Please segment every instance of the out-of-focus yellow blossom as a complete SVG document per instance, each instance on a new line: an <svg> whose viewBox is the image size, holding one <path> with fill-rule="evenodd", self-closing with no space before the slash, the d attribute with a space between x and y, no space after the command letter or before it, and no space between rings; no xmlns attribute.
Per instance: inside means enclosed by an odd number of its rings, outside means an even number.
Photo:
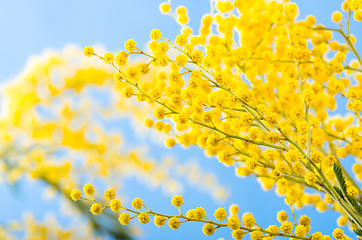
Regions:
<svg viewBox="0 0 362 240"><path fill-rule="evenodd" d="M102 213L103 209L103 206L101 204L97 203L93 203L90 209L91 212L95 215L100 215L98 214Z"/></svg>
<svg viewBox="0 0 362 240"><path fill-rule="evenodd" d="M81 190L75 189L73 191L72 189L70 196L72 199L72 200L77 201L81 199L82 195L82 194Z"/></svg>
<svg viewBox="0 0 362 240"><path fill-rule="evenodd" d="M110 203L110 207L112 211L117 211L121 208L121 204L120 200L116 199L112 199Z"/></svg>

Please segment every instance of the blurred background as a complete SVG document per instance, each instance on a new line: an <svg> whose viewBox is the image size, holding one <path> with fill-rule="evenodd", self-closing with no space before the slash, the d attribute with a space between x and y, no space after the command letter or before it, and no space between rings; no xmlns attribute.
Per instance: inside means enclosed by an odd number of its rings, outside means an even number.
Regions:
<svg viewBox="0 0 362 240"><path fill-rule="evenodd" d="M115 53L122 49L124 42L131 38L135 40L139 46L146 46L151 30L155 28L160 29L164 36L173 40L180 31L178 24L170 17L160 13L158 7L162 0L135 0L131 1L119 0L88 1L80 0L47 1L43 0L23 0L11 1L1 0L0 15L0 82L8 82L17 76L24 68L29 57L40 54L47 49L60 50L72 43L80 48L90 45L101 45L107 50ZM124 118L118 125L117 131L121 131L125 139L125 146L148 146L148 155L157 161L171 155L175 161L199 168L207 176L212 178L225 189L224 197L214 197L208 190L196 186L191 180L185 183L183 188L175 190L184 196L184 210L201 206L205 208L208 215L212 214L217 207L227 208L233 203L239 204L241 212L252 212L258 224L265 227L270 224L277 224L276 212L288 208L283 197L277 196L273 190L264 192L254 178L239 178L235 176L234 169L226 167L213 158L206 157L201 150L193 146L187 149L177 146L169 150L159 141L154 141L152 134L141 134L132 123L131 119ZM69 217L62 212L60 206L64 200L60 194L52 198L46 197L46 184L23 179L15 188L3 182L0 186L0 224L13 220L20 220L25 213L32 213L37 220L43 221L50 213L58 217L60 224L69 225ZM179 230L172 230L167 226L159 228L152 223L141 226L133 220L133 231L134 239L216 239L220 237L231 239L229 231L220 229L211 237L203 236L202 225L195 223L182 224ZM140 197L148 207L157 212L177 214L176 209L170 205L171 194L159 187L149 187L142 179L130 177L122 183L122 195L127 205L135 197ZM340 9L341 1L335 0L305 0L296 1L299 7L299 18L303 19L308 15L316 16L318 22L328 26L334 26L330 17L331 13ZM319 213L310 207L296 210L296 216L307 215L312 218L312 231L320 231L325 234L331 234L331 230L337 226L336 220L339 215L334 212ZM190 25L193 29L198 29L202 15L209 12L209 0L173 0L172 6L184 5L189 9ZM356 48L362 51L360 27L354 24L351 32L357 36ZM99 191L103 191L109 186L98 184ZM354 236L347 228L345 233ZM351 164L355 161L348 158Z"/></svg>

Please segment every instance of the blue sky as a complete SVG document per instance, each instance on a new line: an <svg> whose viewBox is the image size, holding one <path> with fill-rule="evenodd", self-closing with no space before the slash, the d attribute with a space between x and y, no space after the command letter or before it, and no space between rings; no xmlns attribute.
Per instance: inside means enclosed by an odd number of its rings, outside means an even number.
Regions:
<svg viewBox="0 0 362 240"><path fill-rule="evenodd" d="M23 69L28 57L33 54L39 54L46 48L60 49L69 43L75 43L81 47L100 43L110 50L116 51L121 49L125 41L131 38L135 39L140 45L144 45L149 39L149 34L152 29L158 28L170 39L174 39L179 32L179 27L170 17L159 14L158 5L163 1L155 0L135 0L131 1L119 0L88 1L80 0L49 1L43 0L17 0L13 1L1 0L0 17L0 29L1 33L0 44L0 80L4 81L13 78ZM201 151L195 148L185 149L177 147L171 151L157 145L150 144L155 150L150 153L155 158L168 154L178 155L178 162L193 157L198 159L199 163L204 166L206 171L216 172L220 182L228 186L232 193L229 200L222 204L211 201L208 195L193 188L188 189L185 193L185 209L203 206L211 215L216 207L227 207L232 203L238 203L242 212L251 211L260 225L277 224L275 217L277 211L288 208L283 199L272 192L262 192L254 179L242 179L234 177L234 169L224 167L214 159L206 158ZM21 186L20 199L10 191L8 187L0 184L0 195L4 203L11 208L0 205L1 216L0 221L19 218L23 210L30 210L36 213L37 218L41 218L48 210L56 208L57 203L49 203L45 205L40 205L34 192L41 192L42 185L33 186L32 191L28 191L29 185ZM215 239L222 236L225 231L217 231L215 236L207 238L201 233L201 224L184 224L179 231L172 230L167 227L159 229L152 224L141 226L145 234L141 239L183 239L187 238L196 239ZM159 190L149 190L137 181L128 180L124 185L129 198L140 197L154 209L168 213L176 211L170 204L170 196L158 197L163 193ZM295 2L299 3L301 19L310 14L315 15L319 22L332 27L329 15L340 7L341 1L333 0L304 0ZM336 213L316 214L313 209L307 207L295 213L299 215L312 215L312 231L321 231L327 234L335 224ZM183 4L188 7L191 27L198 28L201 16L209 11L209 0L174 0L173 6ZM354 24L351 32L357 32L358 26ZM125 134L134 135L132 131L124 130ZM357 48L362 50L361 43L357 42ZM138 139L133 139L133 144L137 144ZM362 39L360 32L356 39ZM231 239L228 232L225 239ZM21 203L22 207L18 208Z"/></svg>

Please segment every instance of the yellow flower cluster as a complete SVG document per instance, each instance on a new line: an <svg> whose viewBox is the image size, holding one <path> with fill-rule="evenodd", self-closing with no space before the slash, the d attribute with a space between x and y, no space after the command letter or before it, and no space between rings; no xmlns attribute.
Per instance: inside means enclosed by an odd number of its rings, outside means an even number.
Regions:
<svg viewBox="0 0 362 240"><path fill-rule="evenodd" d="M283 237L287 237L295 239L309 239L313 240L324 239L331 239L328 235L324 235L320 232L310 233L311 229L310 225L311 221L307 216L301 216L297 222L293 210L294 223L287 220L289 217L285 211L278 211L277 218L280 223L279 227L275 225L270 225L266 228L263 228L256 223L254 216L250 213L246 213L239 218L239 207L235 205L230 206L230 216L228 217L225 209L221 208L216 209L214 213L215 221L206 216L206 211L201 207L189 210L183 215L181 208L184 202L182 195L175 195L171 200L171 204L178 209L179 215L170 215L154 212L144 205L143 200L139 198L134 198L131 204L133 209L122 206L119 200L113 199L109 204L108 193L111 192L115 194L112 189L107 189L104 194L106 203L99 202L92 197L88 198L84 197L83 199L93 202L89 210L95 215L101 214L103 210L110 208L114 212L119 213L119 222L123 225L128 225L132 219L137 218L139 223L146 224L150 222L150 217L154 218L153 222L158 227L164 226L167 223L170 228L175 230L179 229L181 225L187 222L196 222L203 223L202 232L207 236L213 235L217 229L225 227L230 229L233 239L239 240L243 238L246 234L250 233L250 239L255 240L261 240L265 239L270 240L276 236ZM348 238L341 229L337 229L333 232L333 236L338 239ZM86 184L82 190L85 192L90 189L95 190L91 184ZM70 197L79 190L73 189ZM117 200L118 207L115 210L114 203Z"/></svg>
<svg viewBox="0 0 362 240"><path fill-rule="evenodd" d="M145 126L170 135L165 146L172 147L176 144L187 146L194 145L204 149L207 155L214 156L223 164L235 167L237 176L255 175L265 189L272 189L275 185L278 193L284 195L286 204L299 207L310 204L320 211L333 209L350 218L352 226L362 235L361 201L356 197L361 195L360 188L342 164L342 160L349 155L362 159L361 115L362 107L362 61L355 47L356 39L350 32L351 15L357 22L362 19L361 0L347 0L342 5L342 11L333 13L332 20L340 25L336 28L328 28L318 24L312 15L303 20L297 19L298 6L290 1L236 0L232 1L212 1L212 11L202 18L199 31L195 33L187 26L188 20L187 10L183 5L173 10L169 2L161 4L160 10L176 19L181 26L181 32L174 41L169 40L156 28L151 33L147 51L139 49L132 38L125 43L125 51L119 51L114 62L111 53L100 56L89 47L83 49L86 56L96 56L115 68L114 77L125 98L134 98L140 102L147 102L153 109L154 119L145 119ZM252 232L251 239L259 239L265 237L263 229L249 230L240 227L240 219L233 214L225 225L234 230L233 237L238 240L244 236L245 230ZM295 238L304 236L309 232L307 224L299 226L288 221L282 221L281 232L287 235L295 231ZM347 102L347 117L332 117L329 112L340 108L340 102L335 101L338 96ZM205 213L201 207L187 211L186 218L203 221ZM125 66L129 55L141 55L145 58L139 67ZM251 215L245 214L242 220L246 228L254 228L255 221ZM207 225L203 227L205 234L211 234L218 225L206 220ZM169 224L171 228L178 229L181 216L174 216ZM152 69L158 71L151 85L147 80L147 76ZM362 179L362 165L354 165L353 171ZM304 192L311 187L321 194L311 195ZM333 40L334 34L338 34L344 39L343 43ZM338 239L346 236L336 229L333 235ZM215 217L222 220L226 217L220 209ZM312 239L322 239L322 235L316 232ZM144 213L141 218L144 223L149 221ZM157 225L161 225L165 219L157 218ZM353 60L349 60L346 55L352 55Z"/></svg>

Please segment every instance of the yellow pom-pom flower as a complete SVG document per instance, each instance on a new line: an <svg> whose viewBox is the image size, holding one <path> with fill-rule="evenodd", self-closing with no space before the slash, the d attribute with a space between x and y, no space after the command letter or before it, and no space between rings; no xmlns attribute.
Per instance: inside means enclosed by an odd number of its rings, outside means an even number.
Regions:
<svg viewBox="0 0 362 240"><path fill-rule="evenodd" d="M154 122L153 120L148 118L148 119L145 120L145 125L147 128L151 128L153 126Z"/></svg>
<svg viewBox="0 0 362 240"><path fill-rule="evenodd" d="M126 43L125 41L125 46L124 44L126 50L130 51L134 51L136 48L136 42L132 39L128 40Z"/></svg>
<svg viewBox="0 0 362 240"><path fill-rule="evenodd" d="M94 49L90 46L86 46L85 48L84 46L83 52L85 56L89 57L93 56L94 52Z"/></svg>
<svg viewBox="0 0 362 240"><path fill-rule="evenodd" d="M308 172L305 176L305 181L308 185L312 185L317 181L317 177L314 173L310 172Z"/></svg>
<svg viewBox="0 0 362 240"><path fill-rule="evenodd" d="M174 138L168 138L165 143L167 147L171 148L172 147L176 144L176 142Z"/></svg>
<svg viewBox="0 0 362 240"><path fill-rule="evenodd" d="M306 227L302 225L300 225L296 227L295 231L294 231L296 236L300 237L304 237L306 235L307 231Z"/></svg>
<svg viewBox="0 0 362 240"><path fill-rule="evenodd" d="M126 98L130 98L134 95L134 91L132 87L133 86L127 86L123 87L121 91L122 95Z"/></svg>
<svg viewBox="0 0 362 240"><path fill-rule="evenodd" d="M161 36L161 31L158 29L154 29L151 31L150 38L153 40L159 40Z"/></svg>
<svg viewBox="0 0 362 240"><path fill-rule="evenodd" d="M359 22L362 21L362 10L359 10L355 11L355 12L353 16L355 20Z"/></svg>
<svg viewBox="0 0 362 240"><path fill-rule="evenodd" d="M338 240L340 240L344 239L344 231L342 229L338 228L337 228L333 231L332 236Z"/></svg>
<svg viewBox="0 0 362 240"><path fill-rule="evenodd" d="M171 201L171 202L174 207L180 207L182 206L184 202L182 196L178 195L174 195Z"/></svg>
<svg viewBox="0 0 362 240"><path fill-rule="evenodd" d="M263 240L263 233L259 230L258 230L251 232L251 234L250 239L253 240Z"/></svg>
<svg viewBox="0 0 362 240"><path fill-rule="evenodd" d="M130 220L130 215L127 213L122 213L121 215L120 213L119 219L118 219L121 224L124 225L128 225Z"/></svg>
<svg viewBox="0 0 362 240"><path fill-rule="evenodd" d="M255 224L255 220L252 214L248 213L247 213L245 214L244 214L242 218L243 224L245 227L250 228L254 226Z"/></svg>
<svg viewBox="0 0 362 240"><path fill-rule="evenodd" d="M346 225L347 225L348 221L348 218L344 216L340 216L337 220L337 222L338 226L342 227Z"/></svg>
<svg viewBox="0 0 362 240"><path fill-rule="evenodd" d="M113 75L113 78L117 84L121 83L121 82L123 79L122 75L118 72L114 72L116 73Z"/></svg>
<svg viewBox="0 0 362 240"><path fill-rule="evenodd" d="M85 184L83 188L83 192L87 195L91 196L95 191L94 186L93 186L90 184Z"/></svg>
<svg viewBox="0 0 362 240"><path fill-rule="evenodd" d="M142 208L143 206L143 200L139 198L134 198L132 202L132 204L131 202L133 208L138 210Z"/></svg>
<svg viewBox="0 0 362 240"><path fill-rule="evenodd" d="M342 13L338 11L337 11L333 13L332 16L332 21L337 23L341 22L341 21L343 17Z"/></svg>
<svg viewBox="0 0 362 240"><path fill-rule="evenodd" d="M293 224L291 222L287 221L286 221L284 222L283 222L280 228L281 232L283 232L287 234L292 232L293 228Z"/></svg>
<svg viewBox="0 0 362 240"><path fill-rule="evenodd" d="M358 197L356 196L359 194L359 190L355 187L353 186L351 186L347 188L347 195L352 198Z"/></svg>
<svg viewBox="0 0 362 240"><path fill-rule="evenodd" d="M169 219L168 224L171 229L173 229L177 230L179 228L180 224L181 224L179 219L177 217L173 217Z"/></svg>
<svg viewBox="0 0 362 240"><path fill-rule="evenodd" d="M147 224L149 221L149 217L147 213L145 212L140 212L142 213L138 214L137 219L138 217L139 222L143 224Z"/></svg>
<svg viewBox="0 0 362 240"><path fill-rule="evenodd" d="M177 36L176 39L176 43L177 45L182 46L186 45L186 44L188 41L188 39L186 35L185 34L181 34ZM184 55L183 55L181 56L186 56ZM183 64L181 65L186 65L184 64Z"/></svg>
<svg viewBox="0 0 362 240"><path fill-rule="evenodd" d="M240 219L236 216L231 216L228 220L227 224L230 229L235 230L239 229L239 228L241 224Z"/></svg>
<svg viewBox="0 0 362 240"><path fill-rule="evenodd" d="M232 232L232 237L236 240L241 240L244 236L245 233L244 230L240 229L237 229Z"/></svg>
<svg viewBox="0 0 362 240"><path fill-rule="evenodd" d="M223 221L225 218L226 220L227 213L225 209L223 208L218 208L217 210L216 208L214 215L216 219L216 220Z"/></svg>
<svg viewBox="0 0 362 240"><path fill-rule="evenodd" d="M161 3L159 7L159 8L161 12L161 13L165 14L170 12L171 8L171 7L169 3Z"/></svg>
<svg viewBox="0 0 362 240"><path fill-rule="evenodd" d="M103 209L103 206L101 204L97 203L93 203L91 206L90 211L95 215L100 215L98 214L102 213Z"/></svg>
<svg viewBox="0 0 362 240"><path fill-rule="evenodd" d="M77 189L75 189L71 191L70 196L73 201L77 201L81 199L82 195L82 191Z"/></svg>
<svg viewBox="0 0 362 240"><path fill-rule="evenodd" d="M165 217L161 216L155 216L154 218L154 222L157 227L161 227L161 226L165 225L167 219Z"/></svg>
<svg viewBox="0 0 362 240"><path fill-rule="evenodd" d="M108 52L104 54L103 59L106 64L108 64L113 63L114 59L114 55L111 53Z"/></svg>
<svg viewBox="0 0 362 240"><path fill-rule="evenodd" d="M121 208L121 204L120 200L116 199L112 199L109 206L110 206L111 210L113 211L117 211Z"/></svg>
<svg viewBox="0 0 362 240"><path fill-rule="evenodd" d="M202 229L203 233L207 236L213 235L215 231L215 228L213 224L208 223L204 225Z"/></svg>
<svg viewBox="0 0 362 240"><path fill-rule="evenodd" d="M116 193L113 189L109 189L104 192L104 196L107 200L111 200L114 199L115 195L116 197Z"/></svg>
<svg viewBox="0 0 362 240"><path fill-rule="evenodd" d="M284 210L283 211L279 211L277 214L277 220L282 223L283 222L287 220L289 216L287 214Z"/></svg>

